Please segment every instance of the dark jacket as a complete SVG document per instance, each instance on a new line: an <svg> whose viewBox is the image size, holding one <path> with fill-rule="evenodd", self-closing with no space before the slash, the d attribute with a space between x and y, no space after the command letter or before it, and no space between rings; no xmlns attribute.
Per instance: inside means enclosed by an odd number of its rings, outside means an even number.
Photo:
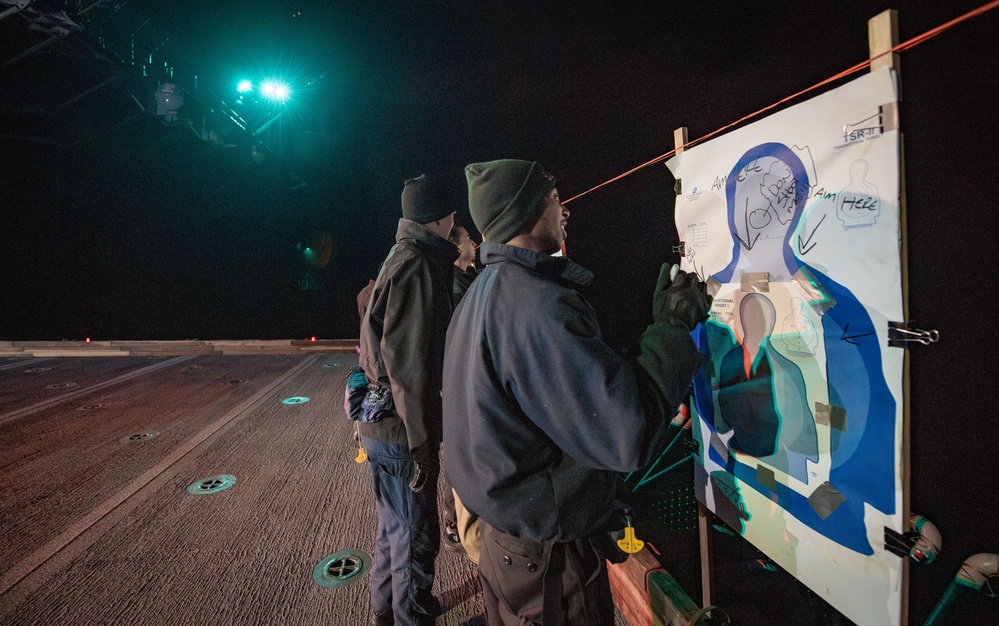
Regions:
<svg viewBox="0 0 999 626"><path fill-rule="evenodd" d="M477 275L476 267L472 266L465 270L456 267L454 270L454 276L452 297L452 301L455 307L459 304L464 295Z"/></svg>
<svg viewBox="0 0 999 626"><path fill-rule="evenodd" d="M588 283L593 275L572 262L489 241L480 248L486 268L480 272L456 310L448 332L444 376L444 469L465 506L497 529L522 539L567 541L592 535L609 519L618 472L629 472L649 463L664 445L666 426L685 397L700 357L687 331L661 324L650 325L642 339L642 355L634 362L623 358L604 342L592 308L571 285Z"/></svg>
<svg viewBox="0 0 999 626"><path fill-rule="evenodd" d="M395 243L384 262L373 287L360 329L360 363L368 380L391 387L397 415L391 415L374 424L359 424L360 434L377 440L394 443L408 443L413 459L420 463L438 465L441 436L441 384L445 334L452 310L451 299L454 261L458 258L458 250L453 244L431 232L415 221L401 218Z"/></svg>

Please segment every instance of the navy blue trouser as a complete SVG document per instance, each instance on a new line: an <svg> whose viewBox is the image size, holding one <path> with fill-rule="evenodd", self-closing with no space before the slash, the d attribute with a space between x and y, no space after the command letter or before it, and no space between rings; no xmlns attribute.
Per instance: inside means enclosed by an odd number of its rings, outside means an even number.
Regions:
<svg viewBox="0 0 999 626"><path fill-rule="evenodd" d="M372 475L378 522L371 573L371 611L381 614L392 610L396 626L404 626L433 624L434 618L440 611L439 601L431 595L435 572L434 562L440 546L440 530L438 516L437 486L439 467L424 468L428 473L424 490L415 494L409 487L414 468L407 445L381 442L361 436L361 442L367 454Z"/></svg>

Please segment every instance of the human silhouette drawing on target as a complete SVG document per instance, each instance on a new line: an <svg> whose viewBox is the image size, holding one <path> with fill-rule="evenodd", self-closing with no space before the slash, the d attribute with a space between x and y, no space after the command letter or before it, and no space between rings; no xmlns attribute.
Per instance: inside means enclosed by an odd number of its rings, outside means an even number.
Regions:
<svg viewBox="0 0 999 626"><path fill-rule="evenodd" d="M883 376L881 350L869 313L851 291L796 255L791 243L812 186L800 157L781 143L765 143L747 150L734 166L725 181L728 224L732 239L731 262L711 277L724 286L740 282L730 322L713 317L693 332L705 362L694 381L694 402L710 432L704 434L709 456L746 485L773 499L803 523L832 540L861 554L873 554L864 523L865 504L887 514L894 513L894 430L896 403ZM772 298L801 295L810 315L820 322L815 326L815 354L796 354L794 362L779 354L772 339L776 322ZM753 457L805 485L792 488L788 478L779 478L775 484L761 484ZM838 490L835 507L811 505L808 496L825 494ZM818 445L816 421L828 427L828 452ZM807 400L809 390L829 403L813 412ZM769 397L775 404L764 407Z"/></svg>

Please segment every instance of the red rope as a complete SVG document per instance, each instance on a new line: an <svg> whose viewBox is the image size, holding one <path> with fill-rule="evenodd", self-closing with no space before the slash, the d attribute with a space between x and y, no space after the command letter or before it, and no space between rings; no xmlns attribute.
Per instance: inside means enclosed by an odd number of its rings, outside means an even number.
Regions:
<svg viewBox="0 0 999 626"><path fill-rule="evenodd" d="M704 136L683 145L685 149L705 141L800 96L869 67L873 61L886 55L907 50L934 37L958 24L978 16L999 6L999 0L993 0L984 5L915 37L871 58L867 59L816 84L784 98L772 104L722 127ZM648 166L662 162L675 155L677 150L673 149L568 199L562 202L566 204L593 191L626 177Z"/></svg>

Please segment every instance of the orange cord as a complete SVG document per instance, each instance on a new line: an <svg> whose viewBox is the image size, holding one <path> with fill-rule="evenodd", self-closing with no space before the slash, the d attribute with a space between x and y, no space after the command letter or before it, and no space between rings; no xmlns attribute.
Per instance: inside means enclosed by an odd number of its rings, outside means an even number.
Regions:
<svg viewBox="0 0 999 626"><path fill-rule="evenodd" d="M693 146L760 115L802 95L869 67L872 61L886 55L907 50L934 37L958 24L982 14L999 6L999 0L993 0L984 5L915 37L869 59L865 60L814 85L782 99L764 108L745 116L702 137L684 144L685 149ZM663 161L675 155L678 150L674 149L633 168L568 199L562 202L566 204L600 188L626 177L646 167Z"/></svg>

